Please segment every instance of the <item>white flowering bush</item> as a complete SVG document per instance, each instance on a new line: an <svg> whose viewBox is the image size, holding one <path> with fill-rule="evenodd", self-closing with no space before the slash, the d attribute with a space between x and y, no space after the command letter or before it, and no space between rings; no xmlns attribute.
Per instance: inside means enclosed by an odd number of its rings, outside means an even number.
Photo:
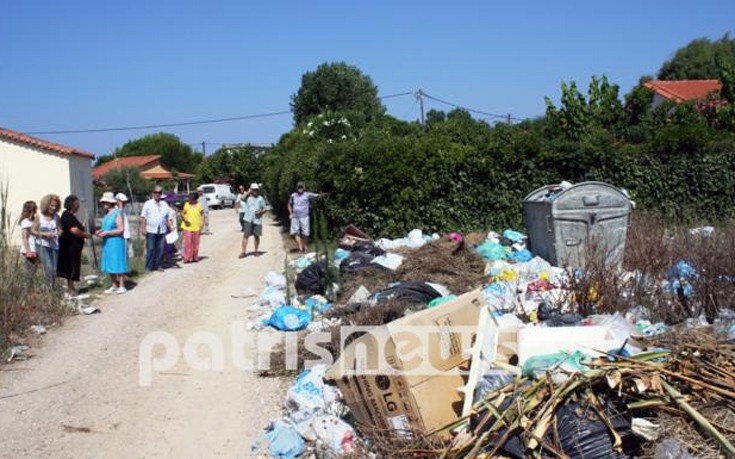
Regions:
<svg viewBox="0 0 735 459"><path fill-rule="evenodd" d="M354 140L356 137L353 132L353 128L352 124L347 117L331 112L325 112L314 117L304 125L301 131L303 135L308 137L327 141L327 143L332 143L341 141Z"/></svg>

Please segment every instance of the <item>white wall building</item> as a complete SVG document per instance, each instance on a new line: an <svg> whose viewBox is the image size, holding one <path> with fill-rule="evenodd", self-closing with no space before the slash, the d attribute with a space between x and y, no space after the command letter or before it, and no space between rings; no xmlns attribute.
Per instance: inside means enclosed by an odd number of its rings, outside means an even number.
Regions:
<svg viewBox="0 0 735 459"><path fill-rule="evenodd" d="M44 195L51 193L58 194L62 202L70 194L75 194L80 198L83 212L85 207L90 213L94 208L91 168L94 155L75 148L50 142L7 129L0 128L0 187L8 190L7 210L14 228L25 201L34 200L37 204Z"/></svg>

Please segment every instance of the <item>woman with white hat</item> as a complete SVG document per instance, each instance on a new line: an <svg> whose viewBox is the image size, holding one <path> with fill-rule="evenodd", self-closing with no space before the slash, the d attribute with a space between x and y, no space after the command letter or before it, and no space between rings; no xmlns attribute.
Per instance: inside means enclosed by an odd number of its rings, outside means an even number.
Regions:
<svg viewBox="0 0 735 459"><path fill-rule="evenodd" d="M112 192L105 192L99 200L105 209L105 215L102 221L101 229L96 232L97 236L103 239L101 261L101 268L102 272L109 274L112 280L112 286L106 290L106 293L115 293L122 294L127 291L124 284L125 275L127 272L127 262L125 242L123 236L124 230L124 226L122 214L119 208L117 208L117 201Z"/></svg>
<svg viewBox="0 0 735 459"><path fill-rule="evenodd" d="M115 198L117 202L117 207L121 212L123 220L123 228L124 226L123 237L126 244L126 255L128 258L128 260L131 255L131 237L129 221L128 214L126 208L125 209L126 204L129 200L125 194L120 192L115 195Z"/></svg>

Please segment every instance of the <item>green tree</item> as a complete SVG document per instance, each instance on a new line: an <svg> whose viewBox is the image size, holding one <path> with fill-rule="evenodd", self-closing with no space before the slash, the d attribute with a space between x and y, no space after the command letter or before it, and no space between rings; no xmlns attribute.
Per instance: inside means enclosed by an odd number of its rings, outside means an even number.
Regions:
<svg viewBox="0 0 735 459"><path fill-rule="evenodd" d="M254 182L260 182L262 179L263 163L262 158L264 149L251 146L243 146L235 148L222 147L210 156L205 158L200 165L197 172L197 181L201 183L218 182L225 182L245 185Z"/></svg>
<svg viewBox="0 0 735 459"><path fill-rule="evenodd" d="M720 40L711 41L706 38L696 39L677 51L672 59L664 63L658 73L658 79L665 80L708 79L718 79L720 75L720 66L717 61L735 66L735 39L731 39L729 34L725 34Z"/></svg>
<svg viewBox="0 0 735 459"><path fill-rule="evenodd" d="M106 188L115 192L122 192L126 194L130 194L137 197L141 197L146 195L150 192L153 183L143 178L140 173L140 169L136 167L125 167L111 170L104 175L102 184Z"/></svg>
<svg viewBox="0 0 735 459"><path fill-rule="evenodd" d="M328 111L345 115L354 123L361 124L375 120L385 112L385 108L378 97L378 90L370 77L364 74L356 67L343 62L320 64L315 71L306 72L302 77L299 91L291 97L291 108L293 112L295 125L299 125L312 117Z"/></svg>
<svg viewBox="0 0 735 459"><path fill-rule="evenodd" d="M129 141L122 146L115 149L114 155L106 155L98 158L96 165L109 161L114 156L118 157L135 156L160 155L162 164L174 171L179 172L186 172L190 173L196 171L197 167L203 158L202 154L194 151L190 146L182 142L177 136L167 133L157 133L155 134L149 134L137 139Z"/></svg>
<svg viewBox="0 0 735 459"><path fill-rule="evenodd" d="M578 89L576 82L572 81L568 86L564 81L561 85L561 107L557 108L547 96L545 99L547 108L546 115L559 133L572 140L578 140L588 135L596 128L601 128L614 132L618 132L623 128L626 116L625 111L619 99L619 89L618 85L608 83L608 78L604 75L600 78L593 76L589 85L586 98Z"/></svg>

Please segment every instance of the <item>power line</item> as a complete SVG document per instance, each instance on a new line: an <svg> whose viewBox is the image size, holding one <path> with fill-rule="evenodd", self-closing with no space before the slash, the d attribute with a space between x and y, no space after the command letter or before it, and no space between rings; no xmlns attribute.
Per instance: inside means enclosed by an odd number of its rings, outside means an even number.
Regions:
<svg viewBox="0 0 735 459"><path fill-rule="evenodd" d="M522 119L513 117L508 115L501 115L470 108L445 100L432 96L422 91L422 95L427 98L435 101L452 107L487 116L488 117L495 118L508 119L516 121L522 121Z"/></svg>
<svg viewBox="0 0 735 459"><path fill-rule="evenodd" d="M162 124L134 126L109 128L87 129L66 130L46 131L40 131L24 132L27 134L58 134L87 133L104 132L149 129L154 129L172 127L195 125L218 123L232 121L269 117L282 115L291 113L290 109L289 111L274 112L225 118L203 120Z"/></svg>
<svg viewBox="0 0 735 459"><path fill-rule="evenodd" d="M30 131L24 133L26 134L36 135L65 134L91 133L136 130L153 129L218 123L252 119L279 116L292 113L290 109L287 111L282 111L223 118L201 120L193 121L135 126L83 129L59 130L48 130ZM410 95L413 94L410 92L404 92L378 97L381 99L387 99Z"/></svg>

